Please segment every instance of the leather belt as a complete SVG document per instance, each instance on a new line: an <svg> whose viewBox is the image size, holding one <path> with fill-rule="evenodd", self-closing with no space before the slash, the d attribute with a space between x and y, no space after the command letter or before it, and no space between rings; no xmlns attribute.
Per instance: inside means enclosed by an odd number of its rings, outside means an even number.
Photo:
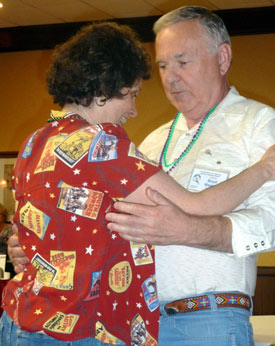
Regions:
<svg viewBox="0 0 275 346"><path fill-rule="evenodd" d="M167 314L170 315L200 310L211 309L210 298L206 295L201 295L203 296L198 296L174 301L166 304L164 308ZM251 305L251 300L249 296L243 294L231 293L220 293L213 295L218 308L227 307L233 307L245 309L250 311Z"/></svg>

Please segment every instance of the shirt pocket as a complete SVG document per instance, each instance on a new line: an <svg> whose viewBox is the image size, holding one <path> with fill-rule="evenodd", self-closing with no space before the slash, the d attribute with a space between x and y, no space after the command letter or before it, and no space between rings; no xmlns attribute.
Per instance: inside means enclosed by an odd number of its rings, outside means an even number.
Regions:
<svg viewBox="0 0 275 346"><path fill-rule="evenodd" d="M245 169L249 166L249 160L248 153L246 149L243 145L233 143L217 143L205 146L199 151L195 165L203 168L226 172L228 173L228 177L231 177L239 173Z"/></svg>

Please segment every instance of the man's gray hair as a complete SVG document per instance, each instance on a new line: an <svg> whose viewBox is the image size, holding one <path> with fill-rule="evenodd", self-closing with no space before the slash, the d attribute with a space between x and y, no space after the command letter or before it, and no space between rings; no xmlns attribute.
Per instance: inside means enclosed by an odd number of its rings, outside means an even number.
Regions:
<svg viewBox="0 0 275 346"><path fill-rule="evenodd" d="M223 42L231 45L230 37L223 21L221 18L206 8L198 6L184 6L177 9L171 11L159 18L155 23L153 29L155 34L157 35L159 31L165 27L184 21L195 20L202 26L208 35L213 45L210 49L214 48L215 52Z"/></svg>

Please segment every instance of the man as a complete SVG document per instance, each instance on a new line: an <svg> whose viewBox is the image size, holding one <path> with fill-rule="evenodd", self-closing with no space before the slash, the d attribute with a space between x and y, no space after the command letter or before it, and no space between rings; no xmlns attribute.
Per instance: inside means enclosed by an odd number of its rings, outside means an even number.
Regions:
<svg viewBox="0 0 275 346"><path fill-rule="evenodd" d="M159 340L159 346L192 346L253 345L252 329L249 320L251 309L251 297L255 290L257 253L273 249L275 245L275 184L271 181L255 193L234 212L223 217L203 218L188 216L158 193L149 189L148 194L155 206L145 206L120 202L115 204L115 208L123 214L108 214L109 229L118 231L127 240L167 246L156 246L156 269L158 292L161 303L161 312ZM188 6L173 11L163 16L155 23L154 30L156 34L156 59L164 89L169 100L179 111L174 120L162 126L147 137L140 148L148 157L162 164L164 170L181 184L193 191L199 191L235 175L255 162L267 147L275 142L275 113L272 108L240 96L234 87L229 87L226 76L231 64L232 55L229 35L221 19L204 8Z"/></svg>
<svg viewBox="0 0 275 346"><path fill-rule="evenodd" d="M274 230L275 212L271 209L274 202L274 183L268 183L241 206L238 212L222 217L196 217L186 214L155 191L148 189L148 195L155 205L151 207L133 204L115 203L116 209L134 215L108 214L107 219L111 220L109 227L120 232L126 239L160 245L156 247L158 293L161 302L159 346L228 345L253 345L251 327L248 320L250 312L250 296L254 291L256 271L256 253L274 247ZM195 191L214 185L236 174L259 159L267 147L274 143L275 115L271 108L240 97L234 89L230 90L226 80L226 75L231 63L230 39L221 20L203 8L188 6L172 12L161 18L155 25L157 61L165 91L170 101L180 112L175 121L164 125L149 136L140 148L143 152L163 165L163 169L183 185ZM213 296L217 291L225 294ZM190 297L194 299L181 300ZM238 258L245 255L251 256Z"/></svg>

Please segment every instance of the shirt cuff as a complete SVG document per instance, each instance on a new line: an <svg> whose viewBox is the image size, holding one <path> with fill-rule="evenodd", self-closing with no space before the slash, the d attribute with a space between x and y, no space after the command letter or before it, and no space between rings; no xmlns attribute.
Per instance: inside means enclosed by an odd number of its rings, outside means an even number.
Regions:
<svg viewBox="0 0 275 346"><path fill-rule="evenodd" d="M271 248L271 245L263 226L262 220L258 217L254 215L248 211L249 210L244 211L242 209L241 213L231 213L224 216L230 218L232 225L232 241L233 255L238 257L242 257L261 252L263 252ZM242 212L246 213L243 216Z"/></svg>

